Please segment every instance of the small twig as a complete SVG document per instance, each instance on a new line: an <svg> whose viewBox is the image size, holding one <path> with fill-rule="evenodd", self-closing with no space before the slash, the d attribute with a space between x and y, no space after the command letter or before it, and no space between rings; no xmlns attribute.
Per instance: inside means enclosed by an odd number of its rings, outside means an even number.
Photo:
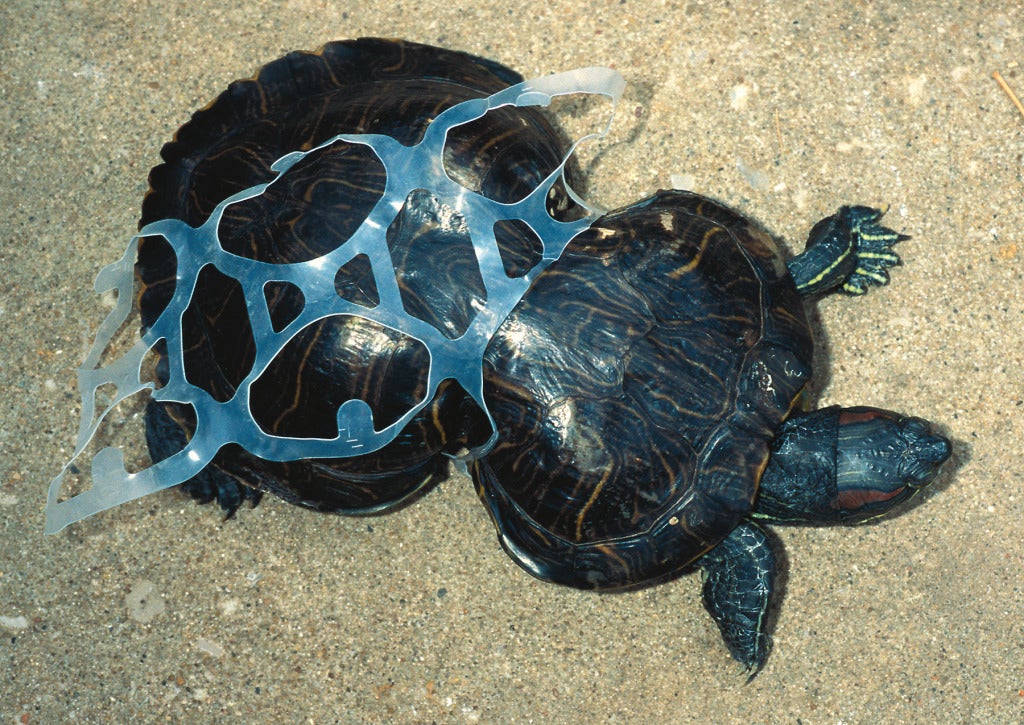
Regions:
<svg viewBox="0 0 1024 725"><path fill-rule="evenodd" d="M783 149L783 138L781 128L780 118L778 109L776 107L775 112L775 119L776 129L777 133L780 152L781 153Z"/></svg>
<svg viewBox="0 0 1024 725"><path fill-rule="evenodd" d="M1018 109L1022 116L1024 116L1024 106L1005 81L999 71L993 71L992 76Z"/></svg>

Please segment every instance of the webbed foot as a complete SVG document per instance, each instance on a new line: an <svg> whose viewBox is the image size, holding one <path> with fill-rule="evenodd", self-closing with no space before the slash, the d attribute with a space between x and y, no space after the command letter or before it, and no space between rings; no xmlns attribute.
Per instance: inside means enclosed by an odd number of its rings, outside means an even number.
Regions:
<svg viewBox="0 0 1024 725"><path fill-rule="evenodd" d="M892 249L893 244L910 238L877 223L885 211L866 207L846 207L854 220L851 231L856 240L855 247L856 266L843 284L842 291L852 295L862 295L873 285L881 286L887 284L889 280L887 269L900 264L900 258Z"/></svg>
<svg viewBox="0 0 1024 725"><path fill-rule="evenodd" d="M843 206L837 213L818 222L810 232L805 252L791 260L788 266L798 290L804 296L819 294L837 288L848 294L863 295L871 286L882 286L889 282L888 269L900 263L900 257L892 250L893 244L910 238L878 223L886 210L862 206Z"/></svg>

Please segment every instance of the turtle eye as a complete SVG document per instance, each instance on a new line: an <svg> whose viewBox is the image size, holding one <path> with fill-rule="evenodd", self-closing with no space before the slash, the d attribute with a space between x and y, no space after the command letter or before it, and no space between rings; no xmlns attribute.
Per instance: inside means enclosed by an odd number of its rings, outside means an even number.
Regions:
<svg viewBox="0 0 1024 725"><path fill-rule="evenodd" d="M926 421L920 418L914 417L910 417L903 420L903 426L905 431L914 436L919 436L928 434L930 427Z"/></svg>

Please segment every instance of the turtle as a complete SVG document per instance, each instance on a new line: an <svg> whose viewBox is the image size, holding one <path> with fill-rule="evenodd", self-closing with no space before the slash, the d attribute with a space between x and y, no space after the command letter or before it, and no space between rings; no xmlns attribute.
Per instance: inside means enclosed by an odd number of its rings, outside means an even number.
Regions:
<svg viewBox="0 0 1024 725"><path fill-rule="evenodd" d="M217 501L228 517L266 492L308 509L341 514L377 514L405 505L449 474L451 459L473 449L467 468L508 555L531 575L582 589L615 590L653 585L699 569L704 603L732 655L753 677L765 663L771 644L767 625L777 566L769 524L853 524L883 516L933 481L952 446L931 422L870 407L807 409L815 347L805 305L833 290L855 296L888 282L902 235L882 225L882 210L846 204L811 228L805 251L790 258L766 231L726 205L695 193L670 189L599 217L539 274L494 335L483 354L483 388L490 418L456 381L447 380L394 441L365 456L270 462L231 444L183 488L201 502ZM412 42L369 38L329 43L316 52L293 52L230 87L180 129L151 173L140 225L171 217L199 226L222 199L273 177L272 164L288 152L313 148L338 133L379 133L413 144L442 110L465 100L484 97L523 80L517 72L485 58ZM380 427L422 398L428 353L418 341L360 316L329 317L304 329L289 342L251 390L252 416L271 434L322 439L336 433L338 406L353 397L366 401ZM337 144L293 168L287 181L225 214L220 243L236 254L279 265L313 259L342 244L380 195L386 175L373 155L357 145ZM406 307L456 340L486 293L457 214L426 192L410 197L388 240ZM500 109L458 129L445 148L445 170L466 187L500 201L519 200L558 167L569 148L562 134L541 109ZM252 364L253 340L239 281L204 268L182 320L186 376L219 400L228 400ZM154 236L141 238L136 266L137 299L144 329L166 308L174 291L176 260L166 241ZM150 401L146 410L147 442L154 462L183 449L196 423L186 404ZM507 275L524 276L539 263L538 238L527 225L507 224L495 230ZM335 273L337 294L372 306L377 295L372 276L356 259ZM283 282L264 290L275 330L285 327L302 306L301 291ZM571 192L578 172L570 168L544 201L549 215L566 221L585 214ZM156 377L167 380L167 349L156 347Z"/></svg>

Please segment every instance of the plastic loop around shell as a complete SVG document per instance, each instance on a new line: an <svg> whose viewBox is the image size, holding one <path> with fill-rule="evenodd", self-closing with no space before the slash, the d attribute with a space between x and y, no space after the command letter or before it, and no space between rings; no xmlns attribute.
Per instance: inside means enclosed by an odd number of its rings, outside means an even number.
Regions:
<svg viewBox="0 0 1024 725"><path fill-rule="evenodd" d="M236 442L255 455L273 461L357 456L378 450L393 440L410 420L431 401L441 381L455 378L485 412L481 361L487 344L540 272L560 256L570 240L593 223L599 213L564 184L572 198L589 213L572 222L557 221L547 213L546 200L551 186L564 179L565 165L580 142L605 135L612 124L575 142L560 165L524 199L510 204L497 203L454 182L444 170L443 149L449 131L502 106L547 106L556 95L598 94L617 102L624 88L623 76L611 69L593 66L519 83L485 98L462 102L445 110L430 124L420 143L406 147L387 135L341 133L309 151L288 153L274 163L275 179L244 190L222 201L202 226L195 227L171 218L148 224L130 241L122 259L102 269L94 285L98 293L117 290L117 305L100 326L91 351L77 373L83 408L74 454L49 487L45 531L50 534L101 511L188 480L201 471L224 445ZM426 393L421 402L382 430L375 429L368 404L358 399L346 401L337 411L338 435L329 439L274 437L260 429L250 410L249 389L285 345L306 326L331 315L354 315L368 319L418 340L430 351ZM339 141L368 146L385 166L386 186L382 196L354 234L345 243L322 257L299 263L273 264L231 255L220 246L218 227L227 206L258 196L305 157ZM404 310L385 235L411 191L424 188L464 216L485 287L487 302L462 336L454 340ZM230 400L220 402L185 378L181 319L191 300L200 269L210 264L241 283L257 349L255 363ZM123 400L148 388L155 400L189 403L196 412L196 431L185 448L165 460L130 474L119 448L103 447L91 460L91 488L63 501L59 498L65 475L84 451L107 414ZM101 366L101 357L132 311L135 260L140 237L163 236L177 255L177 283L171 302L140 340L122 356ZM495 222L516 219L530 226L543 243L542 260L523 277L511 278L505 273L494 233ZM335 272L360 253L369 257L380 300L371 310L341 298L334 289ZM300 315L279 332L273 330L264 293L265 284L286 281L301 289L306 303ZM145 355L162 339L166 342L170 380L162 388L141 379ZM107 407L97 413L97 392L103 385L117 390ZM489 442L471 454L482 455L495 441L494 431Z"/></svg>

